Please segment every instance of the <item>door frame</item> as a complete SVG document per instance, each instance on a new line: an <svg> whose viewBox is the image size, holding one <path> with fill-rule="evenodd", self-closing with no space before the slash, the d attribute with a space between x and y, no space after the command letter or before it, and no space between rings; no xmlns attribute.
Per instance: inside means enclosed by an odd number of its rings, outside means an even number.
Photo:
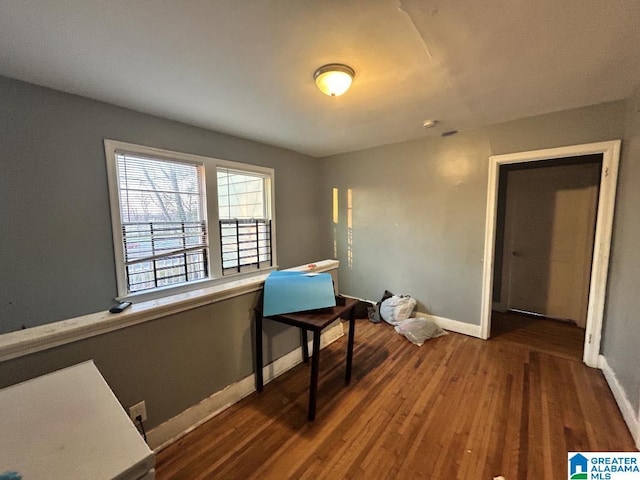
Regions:
<svg viewBox="0 0 640 480"><path fill-rule="evenodd" d="M488 339L490 335L494 268L495 235L497 211L497 202L499 178L499 167L503 165L548 160L558 160L570 157L594 154L603 154L596 223L589 292L583 361L590 367L597 367L600 351L603 317L606 294L608 270L615 202L621 140L601 142L491 156L489 160L488 191L486 216L481 315L481 338Z"/></svg>

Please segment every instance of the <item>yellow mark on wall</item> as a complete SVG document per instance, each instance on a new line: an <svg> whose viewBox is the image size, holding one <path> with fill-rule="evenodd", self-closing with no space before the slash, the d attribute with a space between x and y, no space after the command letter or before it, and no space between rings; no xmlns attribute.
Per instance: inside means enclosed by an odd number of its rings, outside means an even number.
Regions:
<svg viewBox="0 0 640 480"><path fill-rule="evenodd" d="M332 192L332 202L333 224L333 257L338 258L337 226L339 221L339 211L338 188L333 187Z"/></svg>
<svg viewBox="0 0 640 480"><path fill-rule="evenodd" d="M352 200L352 189L348 189L347 192L347 225L348 229L353 227L352 218L352 207L353 209Z"/></svg>
<svg viewBox="0 0 640 480"><path fill-rule="evenodd" d="M347 259L348 267L353 267L353 204L352 202L353 198L353 194L352 189L348 189L347 192Z"/></svg>

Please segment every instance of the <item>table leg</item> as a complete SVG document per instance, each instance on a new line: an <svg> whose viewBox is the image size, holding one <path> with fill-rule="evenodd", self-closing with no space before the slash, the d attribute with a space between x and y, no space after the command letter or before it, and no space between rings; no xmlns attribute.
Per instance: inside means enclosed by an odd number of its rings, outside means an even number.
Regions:
<svg viewBox="0 0 640 480"><path fill-rule="evenodd" d="M308 420L312 422L315 418L316 403L318 379L320 348L320 331L314 330L313 333L313 343L312 360L311 371L310 392L309 399Z"/></svg>
<svg viewBox="0 0 640 480"><path fill-rule="evenodd" d="M300 326L301 334L301 338L303 361L304 363L308 363L309 359L308 344L307 330L305 328L301 327Z"/></svg>
<svg viewBox="0 0 640 480"><path fill-rule="evenodd" d="M262 329L262 314L256 311L255 314L255 370L256 390L260 393L263 389L263 352Z"/></svg>
<svg viewBox="0 0 640 480"><path fill-rule="evenodd" d="M347 385L350 383L351 377L352 362L354 341L355 331L355 324L354 309L352 308L349 312L349 330L348 339L347 358L346 365L345 384Z"/></svg>

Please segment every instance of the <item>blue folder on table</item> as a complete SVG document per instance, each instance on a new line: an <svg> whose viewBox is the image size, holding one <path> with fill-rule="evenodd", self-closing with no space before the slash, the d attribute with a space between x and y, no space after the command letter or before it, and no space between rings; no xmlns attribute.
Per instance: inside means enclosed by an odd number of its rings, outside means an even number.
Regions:
<svg viewBox="0 0 640 480"><path fill-rule="evenodd" d="M287 271L273 271L265 281L264 289L263 316L269 316L304 311L336 306L332 276L328 273L311 273Z"/></svg>

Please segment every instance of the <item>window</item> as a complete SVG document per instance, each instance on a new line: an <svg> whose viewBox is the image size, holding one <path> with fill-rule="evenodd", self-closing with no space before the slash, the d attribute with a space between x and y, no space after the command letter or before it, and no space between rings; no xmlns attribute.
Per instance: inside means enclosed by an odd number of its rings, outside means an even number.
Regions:
<svg viewBox="0 0 640 480"><path fill-rule="evenodd" d="M271 222L268 215L268 177L261 175L231 170L227 168L217 168L217 176L219 221L222 257L222 266L223 274L231 272L239 272L248 267L260 268L261 265L272 265L271 254Z"/></svg>
<svg viewBox="0 0 640 480"><path fill-rule="evenodd" d="M112 141L104 140L108 171L118 286L118 299L134 295L153 298L198 286L207 281L221 281L223 276L270 268L274 265L274 239L272 205L273 170L266 168ZM217 228L208 226L208 218ZM207 183L207 178L218 179Z"/></svg>
<svg viewBox="0 0 640 480"><path fill-rule="evenodd" d="M165 160L145 158L131 154L116 153L125 273L128 294L131 293L208 278L207 253L207 227L204 213L203 166Z"/></svg>

